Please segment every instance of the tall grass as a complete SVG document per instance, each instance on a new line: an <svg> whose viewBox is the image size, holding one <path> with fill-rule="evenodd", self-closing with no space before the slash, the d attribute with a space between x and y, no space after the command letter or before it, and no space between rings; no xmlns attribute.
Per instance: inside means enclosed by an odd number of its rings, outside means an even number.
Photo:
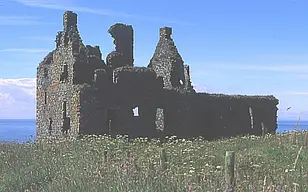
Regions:
<svg viewBox="0 0 308 192"><path fill-rule="evenodd" d="M308 163L307 132L298 132L293 134L266 135L262 137L251 136L239 137L209 142L199 138L192 140L177 139L173 137L167 138L166 142L162 143L158 140L152 139L140 138L129 141L127 137L121 135L114 139L107 136L90 136L75 140L68 139L54 140L47 138L36 143L14 144L0 144L0 191L6 192L31 191L72 191L76 192L81 191L102 191L106 192L123 191L149 192L172 191L178 192L183 191L223 191L225 186L224 179L224 156L227 151L236 151L235 175L237 191L293 191L295 186L297 191L308 189L307 174ZM290 142L290 137L295 137L294 141Z"/></svg>

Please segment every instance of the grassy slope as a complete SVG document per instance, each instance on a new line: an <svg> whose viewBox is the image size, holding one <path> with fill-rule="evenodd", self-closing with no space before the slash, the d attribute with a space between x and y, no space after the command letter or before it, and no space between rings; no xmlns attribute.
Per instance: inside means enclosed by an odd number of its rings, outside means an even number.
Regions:
<svg viewBox="0 0 308 192"><path fill-rule="evenodd" d="M264 138L254 137L240 137L224 140L209 142L198 139L192 141L178 140L171 138L168 142L161 145L156 140L148 141L138 139L128 143L126 138L120 137L116 139L111 139L107 137L91 137L74 141L60 141L48 144L47 140L41 143L15 144L0 144L0 191L6 192L29 191L77 191L134 191L138 192L147 191L157 192L162 191L223 191L224 156L226 151L231 150L236 151L236 182L238 191L274 191L284 187L286 192L294 189L294 183L302 183L303 189L308 189L308 182L300 182L307 181L308 155L308 149L304 147L299 157L298 168L292 172L293 165L301 145L305 145L304 133L297 135L298 143L290 143L290 135L268 135ZM163 147L167 153L167 169L163 171L160 165L160 149ZM105 158L105 151L107 151L107 158ZM300 171L302 166L302 174Z"/></svg>

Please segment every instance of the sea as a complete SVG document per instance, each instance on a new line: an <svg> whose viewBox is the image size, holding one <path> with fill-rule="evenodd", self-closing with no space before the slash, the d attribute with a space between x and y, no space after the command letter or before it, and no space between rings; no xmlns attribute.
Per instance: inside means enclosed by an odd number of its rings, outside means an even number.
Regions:
<svg viewBox="0 0 308 192"><path fill-rule="evenodd" d="M16 142L18 143L31 142L35 140L36 128L36 121L33 119L0 119L0 142ZM279 133L287 132L293 130L295 126L297 130L301 131L302 130L308 130L308 121L301 121L297 122L295 119L295 121L287 120L278 120L278 128L276 132Z"/></svg>

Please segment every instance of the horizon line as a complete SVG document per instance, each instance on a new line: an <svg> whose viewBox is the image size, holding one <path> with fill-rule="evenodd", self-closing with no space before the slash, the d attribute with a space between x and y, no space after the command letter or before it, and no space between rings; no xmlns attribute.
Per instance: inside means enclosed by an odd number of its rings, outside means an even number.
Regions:
<svg viewBox="0 0 308 192"><path fill-rule="evenodd" d="M0 120L37 120L34 118L0 118ZM279 121L298 121L298 119L279 119L281 120L277 119L277 123ZM308 121L308 119L303 119L299 120L299 122L304 121Z"/></svg>

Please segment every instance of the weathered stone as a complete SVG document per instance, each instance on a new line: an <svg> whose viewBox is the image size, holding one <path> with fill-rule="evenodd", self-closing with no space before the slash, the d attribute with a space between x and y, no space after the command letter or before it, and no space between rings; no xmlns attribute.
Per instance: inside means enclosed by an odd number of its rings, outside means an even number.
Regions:
<svg viewBox="0 0 308 192"><path fill-rule="evenodd" d="M185 71L187 74L187 70L184 69L184 63L178 51L172 38L171 39L172 29L169 27L160 28L160 38L158 43L154 54L150 61L148 67L153 68L157 74L157 76L163 77L164 85L164 89L172 89L174 88L183 90L188 88L184 84L188 84L189 79L185 80ZM193 87L189 87L187 91L191 91Z"/></svg>
<svg viewBox="0 0 308 192"><path fill-rule="evenodd" d="M131 137L141 136L154 137L169 135L176 135L180 137L189 137L202 136L209 139L232 136L242 134L261 134L261 123L268 133L274 133L277 127L277 108L278 100L273 96L255 96L196 93L191 84L189 66L185 65L171 37L172 28L166 27L160 29L160 38L153 56L148 67L133 67L133 29L131 25L117 24L110 27L108 31L115 40L115 50L107 55L106 63L103 61L99 46L83 45L77 27L77 15L70 11L66 11L63 16L63 30L56 35L56 49L48 54L39 65L37 69L37 140L46 135L59 136L71 136L75 137L82 134L109 134L114 136L118 134L127 134ZM139 113L134 115L133 109L137 109Z"/></svg>
<svg viewBox="0 0 308 192"><path fill-rule="evenodd" d="M115 69L119 67L121 67L126 65L128 65L124 63L126 62L124 55L122 53L115 51L112 52L107 55L106 60L107 66L111 68L111 69Z"/></svg>
<svg viewBox="0 0 308 192"><path fill-rule="evenodd" d="M133 58L133 29L131 25L127 25L120 23L116 23L110 27L108 31L114 39L115 50L120 53L122 54L125 59L124 64L128 65L129 66L133 66L134 59Z"/></svg>

